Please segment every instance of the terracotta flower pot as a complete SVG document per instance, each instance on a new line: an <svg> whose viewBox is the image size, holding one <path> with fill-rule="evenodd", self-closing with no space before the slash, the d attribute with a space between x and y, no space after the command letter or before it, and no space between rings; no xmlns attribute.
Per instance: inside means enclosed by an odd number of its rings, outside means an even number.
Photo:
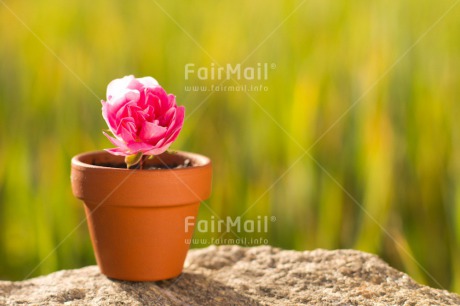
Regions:
<svg viewBox="0 0 460 306"><path fill-rule="evenodd" d="M200 202L208 198L211 190L212 167L210 159L204 156L187 152L167 153L160 155L158 159L148 160L145 167L154 164L182 164L185 159L190 159L192 167L172 169L142 170L132 170L102 166L110 164L123 164L123 157L115 156L103 151L98 151L77 155L72 160L71 182L74 195L84 201L87 220L97 262L102 273L111 278L133 281L153 281L176 277L181 273L184 261L189 248L186 239L190 239L193 233L193 227L185 227L185 218L192 215L196 218Z"/></svg>

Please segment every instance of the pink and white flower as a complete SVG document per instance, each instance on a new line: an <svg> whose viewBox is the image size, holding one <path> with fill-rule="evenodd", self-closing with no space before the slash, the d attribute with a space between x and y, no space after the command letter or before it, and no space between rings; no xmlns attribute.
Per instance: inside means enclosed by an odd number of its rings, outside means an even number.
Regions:
<svg viewBox="0 0 460 306"><path fill-rule="evenodd" d="M136 78L132 75L113 80L107 87L107 101L102 101L102 114L112 133L113 137L104 132L105 136L117 147L105 150L115 155L127 156L141 153L145 155L158 155L167 150L177 137L183 126L185 109L183 106L177 107L174 95L166 93L156 80L151 77Z"/></svg>

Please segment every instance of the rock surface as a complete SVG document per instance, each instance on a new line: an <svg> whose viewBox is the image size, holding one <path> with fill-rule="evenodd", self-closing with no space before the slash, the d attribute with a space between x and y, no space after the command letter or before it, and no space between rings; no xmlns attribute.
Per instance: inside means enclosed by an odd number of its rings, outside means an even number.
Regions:
<svg viewBox="0 0 460 306"><path fill-rule="evenodd" d="M405 274L390 267L376 256L353 250L337 250L333 251L319 250L300 252L282 250L266 246L249 248L234 246L212 246L205 249L191 250L188 255L183 274L177 278L168 281L136 283L111 280L100 274L96 265L80 269L60 271L49 275L19 282L0 281L0 304L57 305L217 305L349 305L460 305L460 296L453 293L424 286L418 284Z"/></svg>

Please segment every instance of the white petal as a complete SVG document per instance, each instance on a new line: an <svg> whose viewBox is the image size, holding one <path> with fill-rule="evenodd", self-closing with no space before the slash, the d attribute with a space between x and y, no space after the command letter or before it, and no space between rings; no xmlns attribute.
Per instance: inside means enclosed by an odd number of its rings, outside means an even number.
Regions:
<svg viewBox="0 0 460 306"><path fill-rule="evenodd" d="M123 94L126 90L130 82L134 79L134 75L130 75L122 78L111 81L107 87L107 100L109 103L111 99L115 97L115 98L118 97Z"/></svg>
<svg viewBox="0 0 460 306"><path fill-rule="evenodd" d="M136 79L146 87L154 87L159 85L159 84L154 78L150 77L144 77L142 78L138 78Z"/></svg>

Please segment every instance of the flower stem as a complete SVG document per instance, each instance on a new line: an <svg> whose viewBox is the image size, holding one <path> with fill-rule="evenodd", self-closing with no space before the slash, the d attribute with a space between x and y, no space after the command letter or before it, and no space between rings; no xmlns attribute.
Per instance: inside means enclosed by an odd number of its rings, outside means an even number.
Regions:
<svg viewBox="0 0 460 306"><path fill-rule="evenodd" d="M144 155L141 157L140 164L140 170L142 170L144 165L144 163L147 157L148 156Z"/></svg>

